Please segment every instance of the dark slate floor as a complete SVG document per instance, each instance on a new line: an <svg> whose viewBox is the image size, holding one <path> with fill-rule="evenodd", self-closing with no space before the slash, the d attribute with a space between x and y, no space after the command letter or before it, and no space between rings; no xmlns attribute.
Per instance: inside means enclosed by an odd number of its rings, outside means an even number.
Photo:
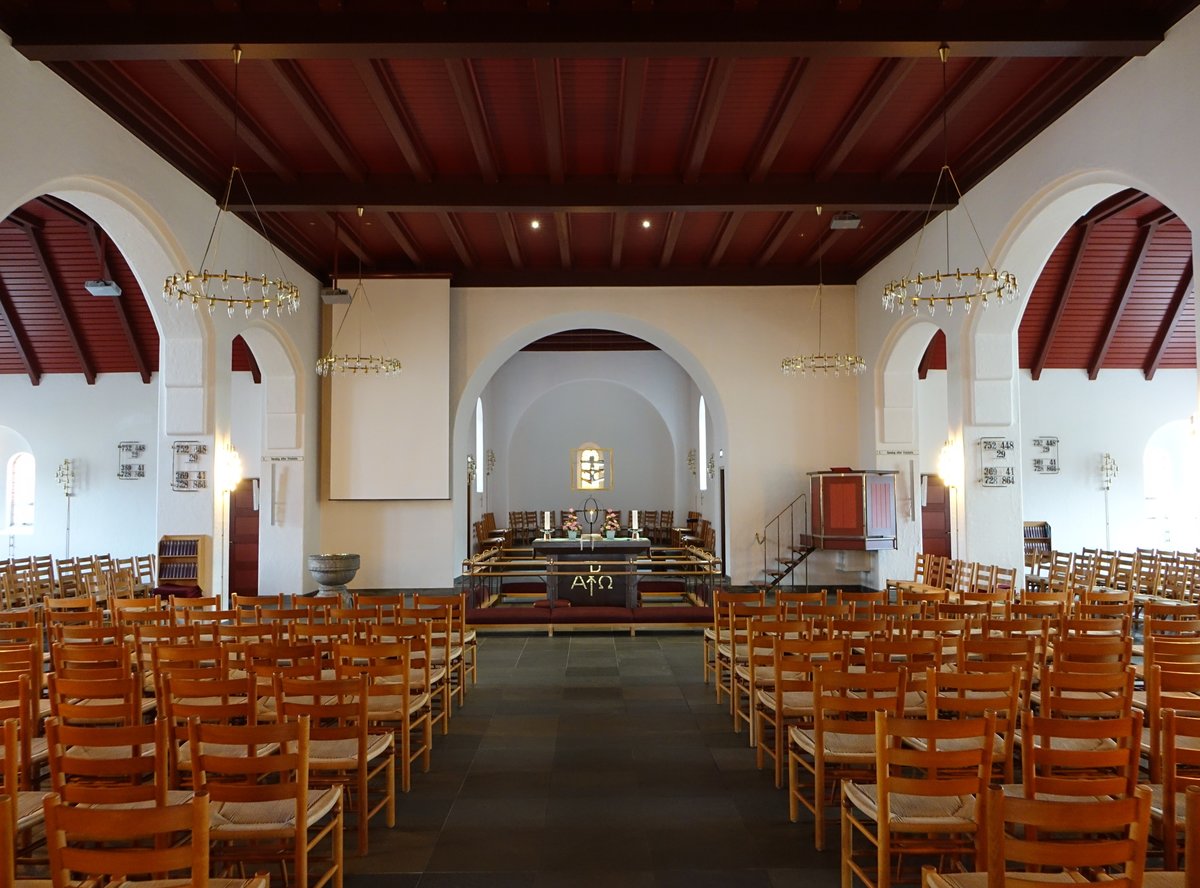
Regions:
<svg viewBox="0 0 1200 888"><path fill-rule="evenodd" d="M702 684L700 635L665 633L635 637L580 633L561 637L488 635L480 639L480 683L469 690L466 707L452 718L450 736L436 736L431 772L414 774L412 791L400 798L397 829L372 828L369 856L348 859L346 887L525 886L688 886L799 886L821 888L838 884L838 851L813 851L810 823L788 824L784 792L774 788L768 771L758 772L744 732L735 736L725 706L717 707L711 686Z"/></svg>

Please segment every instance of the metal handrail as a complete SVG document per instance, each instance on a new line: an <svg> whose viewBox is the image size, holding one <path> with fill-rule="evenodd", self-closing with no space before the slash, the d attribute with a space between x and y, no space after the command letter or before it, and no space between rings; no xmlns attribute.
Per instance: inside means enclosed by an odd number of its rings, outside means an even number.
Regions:
<svg viewBox="0 0 1200 888"><path fill-rule="evenodd" d="M796 504L803 501L803 534L808 535L808 496L806 492L801 492L775 516L766 523L761 535L757 531L755 535L756 543L763 547L763 578L765 583L770 575L768 567L768 549L765 544L771 539L771 527L775 526L775 564L782 564L792 560L794 553L790 550L796 541L795 512ZM786 561L781 557L783 553L782 545L783 539L782 528L785 515L787 519L788 531L788 553L789 557ZM808 565L805 561L805 586L808 586Z"/></svg>

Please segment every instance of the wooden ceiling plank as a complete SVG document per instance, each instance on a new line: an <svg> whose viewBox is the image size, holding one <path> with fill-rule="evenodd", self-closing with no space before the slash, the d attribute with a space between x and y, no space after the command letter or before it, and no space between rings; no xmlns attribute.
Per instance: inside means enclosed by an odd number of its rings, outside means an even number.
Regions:
<svg viewBox="0 0 1200 888"><path fill-rule="evenodd" d="M917 64L917 59L888 58L880 63L830 139L823 152L814 165L813 174L816 181L825 181L832 177L865 135L872 130L875 120L887 105Z"/></svg>
<svg viewBox="0 0 1200 888"><path fill-rule="evenodd" d="M451 213L442 211L435 213L462 265L468 269L474 267L474 259L468 247L465 236L458 222Z"/></svg>
<svg viewBox="0 0 1200 888"><path fill-rule="evenodd" d="M822 64L822 60L801 58L793 61L787 79L769 119L766 129L747 166L747 175L750 182L760 182L765 179L798 119L818 79L817 74Z"/></svg>
<svg viewBox="0 0 1200 888"><path fill-rule="evenodd" d="M469 58L446 58L445 65L482 177L487 183L496 183L499 179L496 162L477 85Z"/></svg>
<svg viewBox="0 0 1200 888"><path fill-rule="evenodd" d="M845 237L849 229L830 229L819 239L810 252L804 259L803 265L810 267L818 263L841 238Z"/></svg>
<svg viewBox="0 0 1200 888"><path fill-rule="evenodd" d="M355 59L354 67L388 130L415 178L423 182L433 181L433 166L427 150L417 135L417 130L406 107L386 61L378 59Z"/></svg>
<svg viewBox="0 0 1200 888"><path fill-rule="evenodd" d="M564 181L565 169L562 126L560 69L555 59L537 59L534 61L540 114L546 150L546 158L550 181L555 184L560 184Z"/></svg>
<svg viewBox="0 0 1200 888"><path fill-rule="evenodd" d="M173 60L167 63L169 68L214 112L229 126L232 134L235 110L233 99L220 82L201 62ZM239 139L282 181L295 182L297 177L283 151L279 146L275 145L259 124L249 115L239 114L238 133Z"/></svg>
<svg viewBox="0 0 1200 888"><path fill-rule="evenodd" d="M684 212L674 212L669 214L659 265L660 269L670 266L681 231L684 219Z"/></svg>
<svg viewBox="0 0 1200 888"><path fill-rule="evenodd" d="M361 183L367 179L367 166L357 154L351 142L338 125L297 62L293 60L275 60L268 65L267 69L276 85L288 100L290 105L345 176L352 182Z"/></svg>
<svg viewBox="0 0 1200 888"><path fill-rule="evenodd" d="M582 287L739 286L814 286L819 282L816 270L787 264L774 265L759 269L743 267L707 267L675 264L664 269L656 266L635 269L579 266L564 268L558 266L534 267L528 265L521 269L486 267L456 269L449 271L454 286L505 287ZM825 268L825 285L854 285L856 278L851 268Z"/></svg>
<svg viewBox="0 0 1200 888"><path fill-rule="evenodd" d="M266 11L216 17L201 3L191 7L153 16L142 8L126 14L80 9L67 16L55 15L55 7L12 21L12 44L29 59L38 61L137 60L152 58L227 59L231 43L238 42L251 59L316 58L616 58L632 56L675 57L686 55L770 58L896 56L933 58L940 43L949 42L959 57L1127 57L1144 55L1158 46L1182 12L1127 8L1106 10L1104 16L1054 15L1015 15L1003 6L951 14L933 8L890 15L848 16L828 7L796 15L790 4L761 9L673 13L669 10L618 8L558 12L554 15L505 7L454 17L412 14L398 18L394 11L337 16L299 13L283 16Z"/></svg>
<svg viewBox="0 0 1200 888"><path fill-rule="evenodd" d="M1094 224L1099 224L1121 213L1144 200L1147 196L1142 192L1132 187L1119 192L1100 202L1080 218L1080 223L1090 222Z"/></svg>
<svg viewBox="0 0 1200 888"><path fill-rule="evenodd" d="M708 258L708 269L714 269L721 263L728 248L731 243L744 216L744 212L740 210L725 213Z"/></svg>
<svg viewBox="0 0 1200 888"><path fill-rule="evenodd" d="M941 123L943 104L940 97L916 125L911 128L909 135L894 152L892 163L883 170L881 177L884 181L892 181L908 169L921 154L942 135ZM948 90L945 103L946 120L951 120L964 108L975 100L1006 64L1006 59L973 59L969 66Z"/></svg>
<svg viewBox="0 0 1200 888"><path fill-rule="evenodd" d="M918 366L918 379L922 380L926 379L932 363L933 343L932 338L922 356Z"/></svg>
<svg viewBox="0 0 1200 888"><path fill-rule="evenodd" d="M515 223L511 213L500 213L497 217L502 237L509 255L510 261L514 268L520 268L524 265L520 249Z"/></svg>
<svg viewBox="0 0 1200 888"><path fill-rule="evenodd" d="M39 385L42 373L31 342L24 329L14 305L2 279L0 279L0 323L8 332L13 341L17 356L25 370L33 386Z"/></svg>
<svg viewBox="0 0 1200 888"><path fill-rule="evenodd" d="M223 188L229 171L215 162L210 152L204 149L203 142L182 123L179 118L120 72L115 66L82 63L78 65L54 65L51 69L132 132L134 136L149 146L184 174L214 196Z"/></svg>
<svg viewBox="0 0 1200 888"><path fill-rule="evenodd" d="M381 223L413 264L418 267L422 266L424 262L415 238L397 214L391 213L380 213Z"/></svg>
<svg viewBox="0 0 1200 888"><path fill-rule="evenodd" d="M619 113L619 133L618 144L617 177L620 184L627 185L632 181L636 152L637 133L648 67L648 60L644 57L622 60L622 82Z"/></svg>
<svg viewBox="0 0 1200 888"><path fill-rule="evenodd" d="M557 212L554 215L556 237L559 249L560 261L563 268L572 268L570 228L567 213Z"/></svg>
<svg viewBox="0 0 1200 888"><path fill-rule="evenodd" d="M683 181L692 183L698 180L717 122L724 97L730 81L734 66L734 60L730 58L716 58L709 61L701 96L693 123L683 169Z"/></svg>
<svg viewBox="0 0 1200 888"><path fill-rule="evenodd" d="M1031 370L1032 380L1038 380L1047 363L1056 333L1062 323L1075 281L1083 265L1083 257L1095 226L1093 222L1087 222L1082 225L1082 230L1075 248L1069 271L1056 296L1054 308L1050 323L1046 329Z"/></svg>
<svg viewBox="0 0 1200 888"><path fill-rule="evenodd" d="M627 222L627 214L623 212L614 212L612 216L611 239L611 267L615 269L620 267L621 263L625 230Z"/></svg>
<svg viewBox="0 0 1200 888"><path fill-rule="evenodd" d="M373 268L375 264L371 256L357 237L344 224L340 224L335 214L329 213L323 213L320 217L322 225L329 231L334 232L337 242L348 249L363 265Z"/></svg>
<svg viewBox="0 0 1200 888"><path fill-rule="evenodd" d="M36 227L23 227L34 255L35 262L43 278L51 299L63 321L72 351L88 384L94 386L96 378L95 368L85 352L74 316L67 303L52 271L48 256L45 250L41 232Z"/></svg>
<svg viewBox="0 0 1200 888"><path fill-rule="evenodd" d="M1168 223L1178 218L1177 213L1168 207L1164 206L1158 210L1143 217L1138 220L1139 226L1147 226L1151 225L1156 226Z"/></svg>
<svg viewBox="0 0 1200 888"><path fill-rule="evenodd" d="M1147 257L1158 228L1158 223L1152 223L1142 227L1136 249L1123 274L1120 295L1107 321L1104 335L1089 366L1088 378L1093 381L1097 378L1115 338L1118 326L1132 297L1142 267Z"/></svg>
<svg viewBox="0 0 1200 888"><path fill-rule="evenodd" d="M1187 299L1195 284L1193 259L1189 258L1180 279L1156 337L1155 342L1144 370L1145 379L1149 381L1153 379L1166 352L1169 343L1182 316Z"/></svg>
<svg viewBox="0 0 1200 888"><path fill-rule="evenodd" d="M262 217L263 225L270 230L282 241L280 248L303 266L314 267L319 266L326 258L324 251L315 245L309 228L299 226L289 214L267 214Z"/></svg>
<svg viewBox="0 0 1200 888"><path fill-rule="evenodd" d="M120 295L110 298L136 368L144 384L151 383L151 373L148 363L142 353L140 345L129 310L128 300L133 296L122 291ZM88 226L88 233L99 262L100 278L108 280L112 278L106 253L107 237L97 224L91 222ZM139 291L138 298L144 298Z"/></svg>
<svg viewBox="0 0 1200 888"><path fill-rule="evenodd" d="M801 219L801 212L786 212L781 214L774 225L765 245L755 260L756 267L762 267L768 264L780 248L794 233Z"/></svg>
<svg viewBox="0 0 1200 888"><path fill-rule="evenodd" d="M64 218L82 227L87 228L94 224L93 220L80 210L65 201L50 194L43 194L37 198L38 202L51 209Z"/></svg>
<svg viewBox="0 0 1200 888"><path fill-rule="evenodd" d="M281 183L271 177L245 176L259 212L352 212L360 205L372 211L415 213L437 211L490 213L499 212L535 213L568 212L663 212L780 211L821 204L830 213L846 210L858 212L925 211L930 207L930 182L901 181L883 184L871 175L845 174L819 184L803 178L754 183L726 179L688 183L665 181L613 182L612 177L571 178L558 187L547 182L507 181L486 183L463 181L414 182L408 177L374 177L365 183L354 183L337 176L310 176L300 185ZM233 196L229 208L236 212L250 212L254 209L243 196ZM935 212L955 207L955 202L942 196L932 204Z"/></svg>

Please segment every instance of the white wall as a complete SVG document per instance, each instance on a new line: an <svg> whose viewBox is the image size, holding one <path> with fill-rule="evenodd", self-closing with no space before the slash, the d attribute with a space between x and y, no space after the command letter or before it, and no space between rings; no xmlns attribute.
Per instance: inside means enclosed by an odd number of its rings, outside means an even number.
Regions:
<svg viewBox="0 0 1200 888"><path fill-rule="evenodd" d="M82 375L45 375L37 388L24 376L0 374L0 424L11 427L28 441L36 461L35 520L33 534L13 536L15 556L50 554L57 558L67 557L67 503L54 474L64 459L72 459L76 474L75 495L71 498L70 551L71 557L106 553L122 557L156 551L157 432L158 387L142 383L138 374L99 374L94 385L87 385ZM137 481L117 479L119 441L139 441L149 446L144 458L148 477ZM177 496L204 496L200 494L173 494Z"/></svg>
<svg viewBox="0 0 1200 888"><path fill-rule="evenodd" d="M929 370L926 379L917 381L917 394L919 409L918 440L918 458L919 474L936 474L939 454L946 440L949 425L947 396L948 380L946 370Z"/></svg>
<svg viewBox="0 0 1200 888"><path fill-rule="evenodd" d="M695 445L696 386L675 360L660 351L587 353L518 352L501 367L484 391L486 446L494 449L498 463L489 481L488 504L502 525L509 510L542 507L557 510L581 503L584 496L570 489L566 473L553 470L568 459L570 448L589 440L614 449L616 492L605 496L605 506L624 509L639 508L674 509L678 515L693 500L686 465L686 450ZM565 451L558 444L552 447L534 435L539 450L536 463L522 457L512 441L519 425L528 425L537 403L543 416L547 394L562 385L586 381L602 383L585 393L575 388L571 397L587 398L593 406L589 416L602 417L600 430L590 436L577 424ZM658 423L668 437L641 443L639 429L624 416L628 409L644 414L643 422ZM563 423L550 415L546 431L563 431ZM519 462L519 476L513 473ZM580 421L590 418L586 411Z"/></svg>
<svg viewBox="0 0 1200 888"><path fill-rule="evenodd" d="M1120 470L1109 494L1110 547L1126 550L1159 544L1146 520L1143 457L1149 437L1164 424L1189 417L1198 381L1194 370L1162 370L1148 383L1139 370L1104 370L1097 382L1090 382L1083 370L1045 370L1039 381L1033 381L1028 371L1021 371L1021 419L1027 447L1034 436L1055 435L1059 438L1060 475L1033 474L1030 455L1024 461L1023 508L1025 519L1050 521L1054 548L1068 551L1105 546L1104 499L1100 484L1099 466L1102 452L1111 452Z"/></svg>

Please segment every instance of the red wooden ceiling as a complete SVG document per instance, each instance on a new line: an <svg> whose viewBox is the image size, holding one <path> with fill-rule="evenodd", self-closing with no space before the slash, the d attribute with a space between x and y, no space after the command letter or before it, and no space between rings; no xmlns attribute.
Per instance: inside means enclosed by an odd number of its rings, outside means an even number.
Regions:
<svg viewBox="0 0 1200 888"><path fill-rule="evenodd" d="M815 283L820 245L826 283L852 283L920 226L945 151L964 190L981 179L1132 57L1149 52L1200 0L715 0L696 4L664 0L197 0L111 0L0 0L0 26L29 59L42 61L217 199L236 156L270 239L322 280L362 264L365 274L439 273L456 285L504 286ZM827 232L828 219L842 209L861 215L859 229ZM237 72L238 141L233 138L235 41L245 53ZM937 46L950 44L945 101ZM234 193L231 208L250 219L247 194ZM1133 359L1114 341L1107 359ZM942 110L950 129L943 149Z"/></svg>

